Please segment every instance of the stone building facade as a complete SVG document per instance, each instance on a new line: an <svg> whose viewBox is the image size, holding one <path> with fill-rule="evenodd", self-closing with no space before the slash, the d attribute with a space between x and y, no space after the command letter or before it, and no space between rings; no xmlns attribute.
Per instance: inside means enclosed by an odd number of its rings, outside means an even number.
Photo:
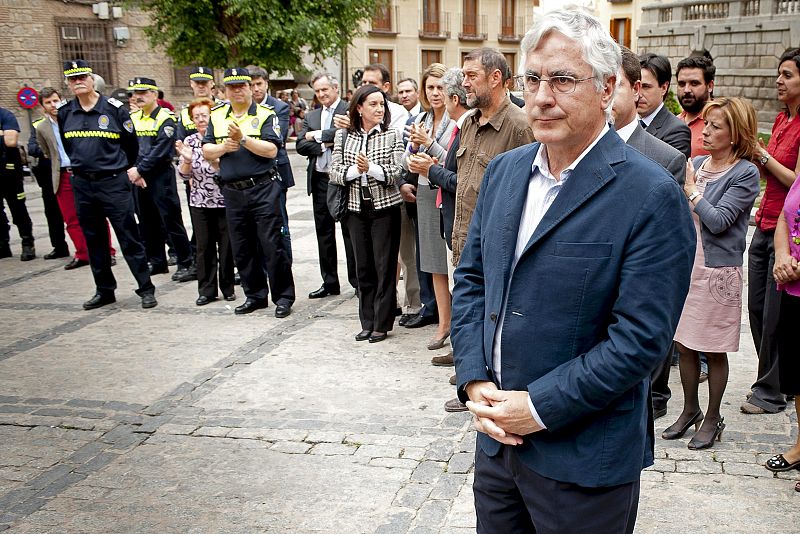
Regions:
<svg viewBox="0 0 800 534"><path fill-rule="evenodd" d="M758 113L759 126L762 131L769 131L781 106L776 97L775 80L777 75L778 59L787 48L800 46L800 0L781 1L777 0L718 0L711 2L683 1L659 1L643 6L642 21L638 29L638 52L652 52L667 55L674 68L678 61L694 52L707 51L713 57L716 68L715 94L719 96L741 96L751 100Z"/></svg>
<svg viewBox="0 0 800 534"><path fill-rule="evenodd" d="M166 98L176 105L189 100L191 95L187 80L180 69L174 69L170 60L163 54L151 47L143 31L148 21L145 14L125 7L114 10L114 4L79 0L0 0L0 105L16 113L23 131L20 139L27 140L30 126L27 114L16 102L16 93L25 85L38 89L49 85L61 90L66 98L69 94L63 78L62 61L81 57L91 62L95 70L105 78L107 95L112 89L127 86L128 80L136 76L153 77L165 92ZM98 15L93 12L93 5L105 4ZM38 108L33 110L33 118L42 112Z"/></svg>

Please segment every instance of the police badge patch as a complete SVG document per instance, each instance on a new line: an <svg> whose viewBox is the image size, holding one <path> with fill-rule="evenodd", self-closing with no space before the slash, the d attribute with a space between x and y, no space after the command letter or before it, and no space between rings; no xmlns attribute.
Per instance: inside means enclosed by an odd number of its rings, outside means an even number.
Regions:
<svg viewBox="0 0 800 534"><path fill-rule="evenodd" d="M132 133L134 128L132 122L129 118L129 120L127 120L123 123L123 127L127 132Z"/></svg>
<svg viewBox="0 0 800 534"><path fill-rule="evenodd" d="M166 136L171 138L174 134L174 132L175 130L173 126L165 126L164 128L164 132L166 135Z"/></svg>
<svg viewBox="0 0 800 534"><path fill-rule="evenodd" d="M252 119L251 123L251 127L255 129L258 128L259 121L260 120L256 117Z"/></svg>
<svg viewBox="0 0 800 534"><path fill-rule="evenodd" d="M103 114L99 117L98 121L98 125L100 129L104 130L108 129L109 123L109 118L108 116Z"/></svg>

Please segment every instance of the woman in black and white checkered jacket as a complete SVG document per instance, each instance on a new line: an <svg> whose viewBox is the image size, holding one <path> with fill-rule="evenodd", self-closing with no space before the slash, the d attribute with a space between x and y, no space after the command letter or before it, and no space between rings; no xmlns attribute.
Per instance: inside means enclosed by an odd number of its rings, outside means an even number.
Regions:
<svg viewBox="0 0 800 534"><path fill-rule="evenodd" d="M330 183L347 187L347 213L342 221L350 235L356 260L359 289L359 314L362 330L354 337L358 341L379 342L385 340L394 323L396 304L396 269L400 238L400 205L402 201L396 183L401 172L404 147L401 137L396 130L389 128L390 118L385 94L376 86L366 85L358 89L351 100L349 112L350 125L348 129L337 131L332 152L330 175Z"/></svg>

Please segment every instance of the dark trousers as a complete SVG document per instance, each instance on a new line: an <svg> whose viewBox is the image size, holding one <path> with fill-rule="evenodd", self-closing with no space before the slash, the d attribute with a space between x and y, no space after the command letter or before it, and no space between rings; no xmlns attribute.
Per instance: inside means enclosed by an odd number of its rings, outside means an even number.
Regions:
<svg viewBox="0 0 800 534"><path fill-rule="evenodd" d="M295 299L295 290L290 260L281 231L283 220L280 207L281 186L278 180L267 180L247 189L237 190L223 185L222 191L225 202L228 227L235 263L241 278L241 284L246 297L260 301L266 301L271 287L272 300L275 304L291 306ZM268 274L265 276L264 265Z"/></svg>
<svg viewBox="0 0 800 534"><path fill-rule="evenodd" d="M17 173L6 173L0 172L0 247L7 247L10 241L10 228L3 204L3 200L8 207L14 224L17 228L23 246L34 246L32 222L26 208L24 186L21 174Z"/></svg>
<svg viewBox="0 0 800 534"><path fill-rule="evenodd" d="M134 215L134 202L131 184L125 171L117 175L95 180L86 179L76 175L72 175L72 185L79 222L87 243L90 264L98 293L113 294L117 286L111 267L111 258L106 217L111 224L120 243L123 255L138 285L137 294L153 293L155 289L150 279L145 250L140 238Z"/></svg>
<svg viewBox="0 0 800 534"><path fill-rule="evenodd" d="M371 202L361 201L361 212L350 212L345 216L344 221L350 235L355 256L359 293L359 316L363 330L387 332L393 329L397 300L395 288L397 259L400 245L400 207L396 206L379 210L373 210Z"/></svg>
<svg viewBox="0 0 800 534"><path fill-rule="evenodd" d="M312 189L311 193L320 268L323 284L327 290L340 291L340 284L338 274L338 260L336 240L336 223L330 213L327 203L327 194L329 178L328 174L314 171L312 177ZM348 281L353 288L358 287L357 269L352 244L349 233L342 224L341 230L346 256Z"/></svg>
<svg viewBox="0 0 800 534"><path fill-rule="evenodd" d="M774 262L773 232L763 232L757 228L751 241L748 254L748 301L749 321L754 343L759 360L757 380L752 386L752 395L749 402L769 412L774 413L783 410L786 405L785 397L779 390L779 355L776 337L776 333L780 311L780 296L772 273Z"/></svg>
<svg viewBox="0 0 800 534"><path fill-rule="evenodd" d="M665 357L658 366L651 372L651 389L653 409L656 411L667 407L667 404L671 397L671 391L669 387L669 380L673 355L675 348L674 343L671 343Z"/></svg>
<svg viewBox="0 0 800 534"><path fill-rule="evenodd" d="M779 370L780 391L787 395L800 396L800 356L797 350L797 338L796 334L797 328L800 323L800 297L791 295L782 291L781 296L780 316L778 328L776 333L778 348L781 355Z"/></svg>
<svg viewBox="0 0 800 534"><path fill-rule="evenodd" d="M155 268L167 266L167 259L165 251L165 239L173 247L178 258L178 265L185 268L192 264L192 256L190 243L183 223L174 170L170 166L169 171L146 179L147 188L136 188L140 222L148 259Z"/></svg>
<svg viewBox="0 0 800 534"><path fill-rule="evenodd" d="M539 475L523 464L513 446L504 446L496 457L489 457L478 446L476 453L473 489L477 519L477 533L538 534L625 534L633 532L637 517L640 481L610 487L590 488L554 480Z"/></svg>
<svg viewBox="0 0 800 534"><path fill-rule="evenodd" d="M34 176L41 190L42 200L48 227L48 232L51 244L54 250L58 252L68 253L69 249L66 239L65 228L65 222L60 209L53 186L51 161L42 159L40 165L33 169Z"/></svg>
<svg viewBox="0 0 800 534"><path fill-rule="evenodd" d="M217 290L218 286L223 295L230 295L234 293L234 266L233 257L226 219L225 208L189 207L190 213L196 241L196 263L199 295L212 298L218 296Z"/></svg>
<svg viewBox="0 0 800 534"><path fill-rule="evenodd" d="M434 317L438 316L438 309L433 284L432 274L422 271L420 265L420 255L419 230L417 220L416 209L412 218L415 233L416 255L415 259L420 291L420 299L422 306L418 314L423 317Z"/></svg>

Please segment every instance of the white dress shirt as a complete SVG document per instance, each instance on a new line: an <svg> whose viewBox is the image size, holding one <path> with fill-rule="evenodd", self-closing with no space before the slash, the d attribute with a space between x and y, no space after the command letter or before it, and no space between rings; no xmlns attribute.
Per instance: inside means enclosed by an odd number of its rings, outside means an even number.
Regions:
<svg viewBox="0 0 800 534"><path fill-rule="evenodd" d="M352 181L360 177L360 186L368 186L368 176L372 176L376 180L381 182L385 181L385 175L382 167L375 163L370 161L368 170L366 173L362 173L358 170L358 166L354 164L349 167L346 176L346 181ZM361 145L360 152L366 154L366 148L368 135L374 131L381 132L381 125L379 124L375 126L368 132L361 130Z"/></svg>
<svg viewBox="0 0 800 534"><path fill-rule="evenodd" d="M498 386L502 389L501 363L502 359L501 340L509 288L513 279L514 269L526 246L539 224L575 168L609 130L608 124L604 123L603 129L591 144L568 166L561 172L558 178L550 173L548 162L546 145L541 144L533 161L526 199L520 221L514 257L511 268L511 275L499 315L500 319L494 336L493 345L492 363ZM529 396L528 403L533 417L542 428L546 428Z"/></svg>
<svg viewBox="0 0 800 534"><path fill-rule="evenodd" d="M323 107L321 111L321 129L311 132L315 141L322 145L322 154L316 159L315 168L319 173L328 173L331 160L331 147L324 144L321 137L322 131L332 127L332 121L335 110L339 104L340 100L338 97L335 102L328 107Z"/></svg>
<svg viewBox="0 0 800 534"><path fill-rule="evenodd" d="M638 120L635 119L628 124L616 130L616 132L625 143L627 143L629 138L635 130L638 124Z"/></svg>

